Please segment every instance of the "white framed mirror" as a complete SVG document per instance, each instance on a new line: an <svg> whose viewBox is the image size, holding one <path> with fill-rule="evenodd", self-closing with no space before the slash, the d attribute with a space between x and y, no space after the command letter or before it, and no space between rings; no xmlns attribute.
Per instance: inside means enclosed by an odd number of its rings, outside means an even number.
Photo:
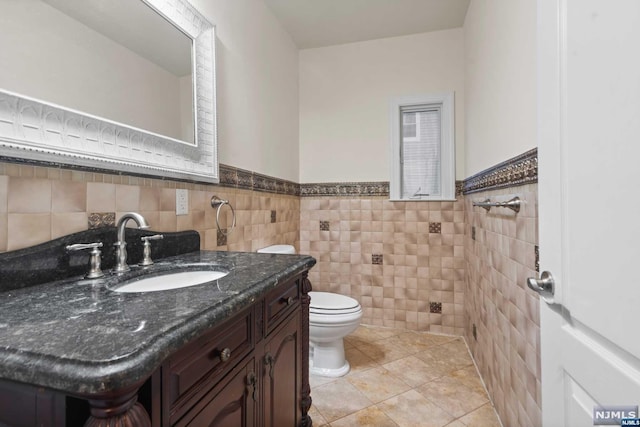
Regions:
<svg viewBox="0 0 640 427"><path fill-rule="evenodd" d="M215 29L187 0L112 0L106 3L99 0L0 0L3 12L0 18L0 158L42 162L149 176L176 178L204 182L218 182L215 88Z"/></svg>

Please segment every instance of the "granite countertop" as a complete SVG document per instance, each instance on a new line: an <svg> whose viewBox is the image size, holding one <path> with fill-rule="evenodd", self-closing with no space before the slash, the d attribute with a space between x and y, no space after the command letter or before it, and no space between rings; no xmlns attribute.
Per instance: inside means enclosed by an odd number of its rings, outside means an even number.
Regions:
<svg viewBox="0 0 640 427"><path fill-rule="evenodd" d="M136 268L122 277L108 275L102 279L86 280L78 277L0 293L0 378L50 388L73 394L97 394L131 386L149 377L164 359L209 328L248 306L280 282L313 266L316 262L312 257L299 255L278 255L257 253L197 251L160 260L148 270L173 270L180 265L198 263L217 264L231 271L228 275L214 282L180 289L141 293L118 293L108 289L124 279L142 274L142 268Z"/></svg>

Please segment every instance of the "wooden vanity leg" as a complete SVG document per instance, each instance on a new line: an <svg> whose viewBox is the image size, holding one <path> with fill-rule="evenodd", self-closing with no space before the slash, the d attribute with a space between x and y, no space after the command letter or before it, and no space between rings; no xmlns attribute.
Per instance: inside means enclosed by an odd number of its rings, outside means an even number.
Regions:
<svg viewBox="0 0 640 427"><path fill-rule="evenodd" d="M137 400L137 388L126 393L107 395L103 397L88 399L91 409L91 416L85 423L85 427L110 427L114 426L123 427L151 427L151 420L145 409Z"/></svg>
<svg viewBox="0 0 640 427"><path fill-rule="evenodd" d="M310 408L312 403L312 399L310 395L309 372L309 315L310 297L308 293L312 290L312 286L307 276L307 271L302 276L302 294L301 298L302 322L302 331L301 335L302 343L301 361L302 367L302 377L301 406L302 418L300 427L312 427L312 421L308 414Z"/></svg>

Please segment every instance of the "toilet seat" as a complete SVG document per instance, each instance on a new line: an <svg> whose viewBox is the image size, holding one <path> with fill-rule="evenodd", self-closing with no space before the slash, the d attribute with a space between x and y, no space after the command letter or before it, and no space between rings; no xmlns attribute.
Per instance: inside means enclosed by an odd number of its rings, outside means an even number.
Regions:
<svg viewBox="0 0 640 427"><path fill-rule="evenodd" d="M309 310L312 313L318 315L325 315L329 316L336 315L342 315L356 313L360 312L362 310L360 305L357 300L347 296L333 293L323 292L313 292L309 292L311 299Z"/></svg>

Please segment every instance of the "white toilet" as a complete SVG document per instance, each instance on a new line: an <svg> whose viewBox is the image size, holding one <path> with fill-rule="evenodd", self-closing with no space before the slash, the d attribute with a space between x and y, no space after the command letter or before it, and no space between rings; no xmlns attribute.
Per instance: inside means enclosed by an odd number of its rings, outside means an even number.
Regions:
<svg viewBox="0 0 640 427"><path fill-rule="evenodd" d="M310 373L317 375L329 377L338 377L347 374L351 367L345 357L343 338L357 328L362 317L362 309L359 303L355 299L339 294L313 291L309 293L311 299L309 313L310 359ZM257 250L262 253L291 254L295 253L294 247L290 245L276 245Z"/></svg>

